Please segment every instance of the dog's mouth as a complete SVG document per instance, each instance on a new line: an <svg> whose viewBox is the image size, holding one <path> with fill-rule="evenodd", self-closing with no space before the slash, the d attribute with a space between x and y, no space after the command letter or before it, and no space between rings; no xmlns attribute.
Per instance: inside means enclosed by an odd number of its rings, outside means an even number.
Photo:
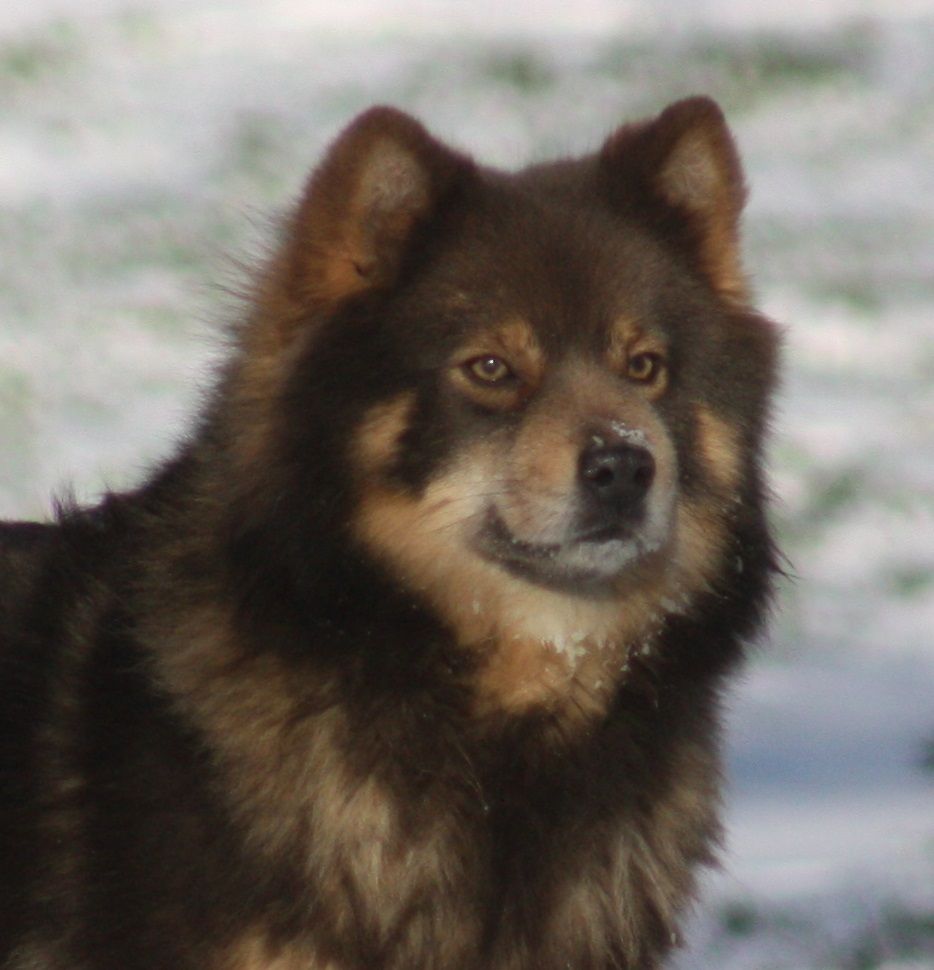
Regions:
<svg viewBox="0 0 934 970"><path fill-rule="evenodd" d="M619 522L603 523L576 531L560 542L537 542L521 539L513 533L495 508L489 508L476 539L477 551L487 560L495 563L511 573L536 584L587 595L605 595L614 591L620 579L661 548L662 543L650 540L638 523Z"/></svg>

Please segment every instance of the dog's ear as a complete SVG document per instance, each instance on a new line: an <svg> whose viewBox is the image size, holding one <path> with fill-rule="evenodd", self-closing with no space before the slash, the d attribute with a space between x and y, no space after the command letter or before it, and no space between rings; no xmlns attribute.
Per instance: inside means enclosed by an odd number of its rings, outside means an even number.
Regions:
<svg viewBox="0 0 934 970"><path fill-rule="evenodd" d="M422 227L431 220L458 178L471 168L471 161L440 144L413 118L391 107L375 107L358 116L338 137L317 169L312 173L290 229L286 270L292 295L303 304L328 305L365 290L392 282L409 247Z"/></svg>
<svg viewBox="0 0 934 970"><path fill-rule="evenodd" d="M673 103L653 120L619 128L605 143L598 159L616 202L631 210L642 210L663 224L673 215L676 225L683 226L700 259L701 268L714 287L728 298L741 301L747 297L739 250L739 217L747 196L738 153L722 112L715 102L705 97L694 97Z"/></svg>

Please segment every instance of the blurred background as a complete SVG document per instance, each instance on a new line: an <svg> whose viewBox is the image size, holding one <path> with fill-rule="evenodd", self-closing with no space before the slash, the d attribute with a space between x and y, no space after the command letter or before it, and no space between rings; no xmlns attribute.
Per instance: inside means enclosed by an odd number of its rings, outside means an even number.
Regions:
<svg viewBox="0 0 934 970"><path fill-rule="evenodd" d="M327 0L5 0L0 9L0 517L47 516L51 494L72 490L83 500L139 481L189 423L205 378L220 350L220 323L238 308L228 291L269 244L276 215L292 201L324 144L362 107L388 101L416 113L439 135L492 163L509 167L551 155L595 149L609 129L690 93L711 93L729 114L753 188L746 223L748 265L764 310L786 326L786 372L772 448L776 524L791 565L772 628L730 698L729 842L724 869L708 879L677 968L730 970L918 970L934 968L934 2L927 0L791 0L771 4L726 0L543 0L503 3L498 0Z"/></svg>

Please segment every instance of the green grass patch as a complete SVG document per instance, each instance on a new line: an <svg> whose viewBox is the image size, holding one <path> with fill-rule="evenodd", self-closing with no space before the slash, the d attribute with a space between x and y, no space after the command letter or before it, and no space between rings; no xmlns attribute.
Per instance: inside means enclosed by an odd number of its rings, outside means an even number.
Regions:
<svg viewBox="0 0 934 970"><path fill-rule="evenodd" d="M934 584L934 571L923 566L905 565L893 571L889 578L890 588L899 597L909 599L922 594Z"/></svg>
<svg viewBox="0 0 934 970"><path fill-rule="evenodd" d="M734 38L727 45L719 40L701 41L691 53L702 63L713 68L724 77L753 84L760 89L773 88L777 85L793 85L810 86L857 75L862 72L869 47L867 39L849 34L814 39L780 34L762 34L747 38Z"/></svg>
<svg viewBox="0 0 934 970"><path fill-rule="evenodd" d="M871 30L853 29L817 33L765 32L750 34L708 34L674 39L665 47L620 39L611 40L592 61L591 70L629 85L636 83L653 93L653 104L699 91L710 92L730 115L759 104L770 96L797 89L805 91L827 84L866 83L876 54L876 42Z"/></svg>
<svg viewBox="0 0 934 970"><path fill-rule="evenodd" d="M841 305L855 315L862 318L878 318L886 307L881 285L872 278L855 278L818 280L805 287L809 297L817 302Z"/></svg>
<svg viewBox="0 0 934 970"><path fill-rule="evenodd" d="M543 92L554 85L556 78L556 73L552 65L539 53L529 50L512 50L494 53L482 65L481 73L491 80L525 94L535 94Z"/></svg>
<svg viewBox="0 0 934 970"><path fill-rule="evenodd" d="M719 915L720 924L725 934L735 938L743 938L751 936L761 928L762 920L761 914L752 904L745 902L732 902L723 907Z"/></svg>
<svg viewBox="0 0 934 970"><path fill-rule="evenodd" d="M33 84L60 73L72 66L80 59L78 37L74 27L66 22L58 22L41 32L10 40L0 44L0 77L17 84Z"/></svg>

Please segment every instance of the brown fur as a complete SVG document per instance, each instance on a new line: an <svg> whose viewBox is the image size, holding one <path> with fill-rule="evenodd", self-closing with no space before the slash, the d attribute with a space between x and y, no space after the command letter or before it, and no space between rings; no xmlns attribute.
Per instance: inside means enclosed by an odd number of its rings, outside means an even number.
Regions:
<svg viewBox="0 0 934 970"><path fill-rule="evenodd" d="M700 105L693 100L672 105L659 118L666 126L665 139L657 140L641 161L648 167L653 167L652 178L661 196L670 203L691 213L700 223L699 241L703 267L710 281L722 295L740 304L748 302L749 292L741 266L738 233L738 219L746 194L738 159L718 108L711 103ZM629 126L620 130L604 147L604 156L629 152L647 130L643 126Z"/></svg>
<svg viewBox="0 0 934 970"><path fill-rule="evenodd" d="M0 523L0 966L17 970L652 970L673 946L700 867L711 862L718 842L719 693L763 615L775 559L763 510L761 450L776 354L772 327L748 307L737 243L744 189L737 154L718 108L695 98L612 134L599 154L508 174L482 168L394 109L373 109L349 125L314 172L269 264L259 272L232 356L195 435L144 487L46 525Z"/></svg>

